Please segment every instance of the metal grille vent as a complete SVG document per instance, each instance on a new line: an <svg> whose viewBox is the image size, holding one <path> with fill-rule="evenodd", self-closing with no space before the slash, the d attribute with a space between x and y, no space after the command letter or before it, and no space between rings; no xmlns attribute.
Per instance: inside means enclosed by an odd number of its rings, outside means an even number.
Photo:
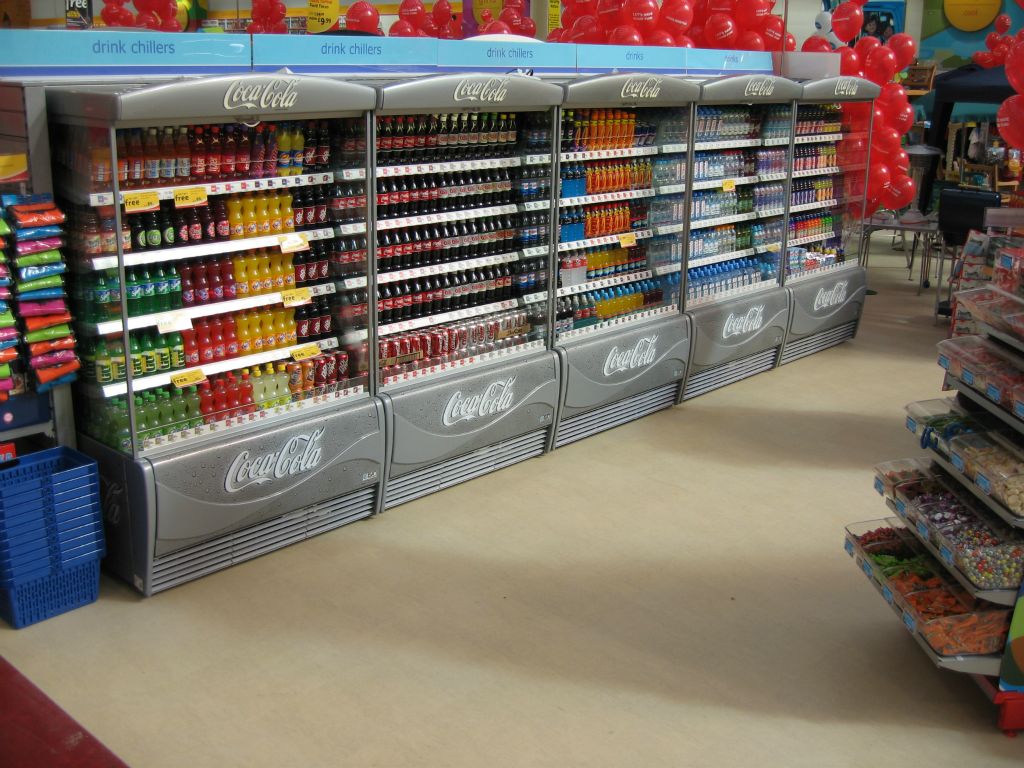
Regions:
<svg viewBox="0 0 1024 768"><path fill-rule="evenodd" d="M689 378L685 385L684 400L691 399L727 385L772 369L775 364L778 348L772 348L758 353L710 368Z"/></svg>
<svg viewBox="0 0 1024 768"><path fill-rule="evenodd" d="M555 446L560 447L651 414L651 413L674 406L679 389L679 382L674 382L640 394L611 403L588 412L575 415L562 422L558 429Z"/></svg>
<svg viewBox="0 0 1024 768"><path fill-rule="evenodd" d="M781 357L781 364L785 364L821 351L853 338L856 332L857 324L855 320L850 322L787 344L784 348Z"/></svg>

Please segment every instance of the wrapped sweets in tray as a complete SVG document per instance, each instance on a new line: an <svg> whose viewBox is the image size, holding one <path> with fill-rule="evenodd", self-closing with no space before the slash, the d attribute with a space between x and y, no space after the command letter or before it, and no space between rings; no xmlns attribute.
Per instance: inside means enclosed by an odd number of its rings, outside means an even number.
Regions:
<svg viewBox="0 0 1024 768"><path fill-rule="evenodd" d="M957 437L950 441L950 451L951 463L969 479L975 480L978 468L983 459L1005 450L996 443L990 433L974 432Z"/></svg>
<svg viewBox="0 0 1024 768"><path fill-rule="evenodd" d="M950 586L902 594L897 599L902 609L912 617L914 626L936 653L943 656L976 655L987 655L1001 652L1005 645L1011 613L1009 609L1000 608L984 601L973 600L960 589Z"/></svg>
<svg viewBox="0 0 1024 768"><path fill-rule="evenodd" d="M970 448L970 459L964 458L965 464L969 461L974 471L970 474L978 488L999 501L1012 513L1019 517L1024 516L1024 455L1014 446L997 434L989 433L985 437L987 445ZM978 438L979 433L954 440L955 451L967 453L968 438Z"/></svg>
<svg viewBox="0 0 1024 768"><path fill-rule="evenodd" d="M946 485L936 478L921 478L898 484L894 488L894 498L898 504L903 504L906 510L912 510L918 506L931 503L940 498L955 498Z"/></svg>
<svg viewBox="0 0 1024 768"><path fill-rule="evenodd" d="M888 498L894 498L894 490L896 485L907 481L931 476L930 463L923 459L909 458L886 462L875 465L875 486L878 491Z"/></svg>
<svg viewBox="0 0 1024 768"><path fill-rule="evenodd" d="M1010 247L1001 249L995 259L992 282L994 286L1012 295L1024 297L1024 249Z"/></svg>
<svg viewBox="0 0 1024 768"><path fill-rule="evenodd" d="M1024 313L1024 302L1011 294L993 287L983 287L961 291L956 294L956 299L971 315L975 319L985 323L997 330L1009 333L1014 332L1012 327L1004 318Z"/></svg>
<svg viewBox="0 0 1024 768"><path fill-rule="evenodd" d="M907 428L921 439L922 448L932 448L945 458L949 455L949 441L961 434L987 430L986 416L978 417L968 414L949 397L924 401L913 402L905 406Z"/></svg>
<svg viewBox="0 0 1024 768"><path fill-rule="evenodd" d="M981 336L963 336L938 342L937 347L939 365L947 370L950 375L961 380L963 376L963 368L965 364L971 369L977 369L979 360L988 360L991 353L990 346ZM968 383L973 385L973 381Z"/></svg>

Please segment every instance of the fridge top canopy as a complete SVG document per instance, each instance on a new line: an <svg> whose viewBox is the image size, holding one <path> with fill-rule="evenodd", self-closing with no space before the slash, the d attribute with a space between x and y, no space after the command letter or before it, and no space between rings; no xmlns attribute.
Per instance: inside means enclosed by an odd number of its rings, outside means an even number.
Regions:
<svg viewBox="0 0 1024 768"><path fill-rule="evenodd" d="M701 91L699 84L676 77L639 73L626 73L603 75L577 80L565 85L566 95L563 103L567 106L594 107L637 107L641 106L666 107L683 105L698 101Z"/></svg>
<svg viewBox="0 0 1024 768"><path fill-rule="evenodd" d="M782 103L799 99L803 93L803 87L789 79L768 75L742 75L720 79L705 83L702 87L700 102L704 104L773 103Z"/></svg>
<svg viewBox="0 0 1024 768"><path fill-rule="evenodd" d="M803 86L802 100L820 102L855 101L865 101L875 99L881 92L880 86L866 79L853 77L836 77L806 82Z"/></svg>
<svg viewBox="0 0 1024 768"><path fill-rule="evenodd" d="M132 88L88 87L66 87L47 90L48 107L54 116L117 123L165 121L181 123L236 119L248 123L271 117L326 116L371 110L376 104L376 94L369 86L331 79L299 75L284 72L178 80L164 84Z"/></svg>
<svg viewBox="0 0 1024 768"><path fill-rule="evenodd" d="M446 74L391 84L379 87L378 109L386 113L439 110L460 111L507 109L526 110L544 109L561 104L564 93L560 86L521 74Z"/></svg>

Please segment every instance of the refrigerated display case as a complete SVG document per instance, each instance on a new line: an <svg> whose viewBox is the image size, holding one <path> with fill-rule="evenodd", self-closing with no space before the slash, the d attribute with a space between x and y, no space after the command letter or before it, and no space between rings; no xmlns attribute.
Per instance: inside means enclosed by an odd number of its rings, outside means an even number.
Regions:
<svg viewBox="0 0 1024 768"><path fill-rule="evenodd" d="M678 78L641 74L615 74L577 80L567 84L560 118L557 271L554 325L556 348L563 361L563 398L553 445L562 446L677 403L691 347L689 321L681 312L681 272L687 236L686 195L694 105L700 94L700 85Z"/></svg>
<svg viewBox="0 0 1024 768"><path fill-rule="evenodd" d="M388 459L383 506L387 508L542 453L548 444L559 399L559 362L549 343L553 163L557 163L556 109L563 97L562 87L525 75L457 74L381 85L376 116L376 248L374 269L378 288L374 345L380 397L387 417Z"/></svg>
<svg viewBox="0 0 1024 768"><path fill-rule="evenodd" d="M804 91L799 84L777 76L747 75L711 81L703 84L694 127L694 153L684 305L692 324L693 342L683 399L689 399L776 366L789 322L789 296L782 286L781 257L785 244L787 215L790 208L792 152L796 121L795 102Z"/></svg>
<svg viewBox="0 0 1024 768"><path fill-rule="evenodd" d="M856 333L866 292L866 271L860 262L861 226L865 213L867 156L870 145L870 115L873 101L880 93L880 86L861 78L839 77L805 83L797 109L796 131L793 140L793 186L787 233L787 267L784 282L790 292L792 307L789 327L779 364L784 364L851 339ZM868 130L857 131L852 124L858 111L867 114Z"/></svg>
<svg viewBox="0 0 1024 768"><path fill-rule="evenodd" d="M276 73L175 81L155 86L57 87L47 90L56 190L69 210L76 326L83 349L83 377L75 392L80 447L100 463L108 533L108 566L147 595L369 515L378 507L385 451L381 405L371 395L369 378L365 186L372 155L366 150L376 93L366 85Z"/></svg>

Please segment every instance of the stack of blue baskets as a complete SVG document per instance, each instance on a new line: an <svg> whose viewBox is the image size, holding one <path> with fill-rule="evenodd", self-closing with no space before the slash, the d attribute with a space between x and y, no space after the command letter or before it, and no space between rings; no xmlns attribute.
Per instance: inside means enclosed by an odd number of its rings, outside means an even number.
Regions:
<svg viewBox="0 0 1024 768"><path fill-rule="evenodd" d="M105 551L97 467L94 461L76 451L61 447L30 454L0 468L0 616L13 627L20 628L95 601L98 595L99 563Z"/></svg>

